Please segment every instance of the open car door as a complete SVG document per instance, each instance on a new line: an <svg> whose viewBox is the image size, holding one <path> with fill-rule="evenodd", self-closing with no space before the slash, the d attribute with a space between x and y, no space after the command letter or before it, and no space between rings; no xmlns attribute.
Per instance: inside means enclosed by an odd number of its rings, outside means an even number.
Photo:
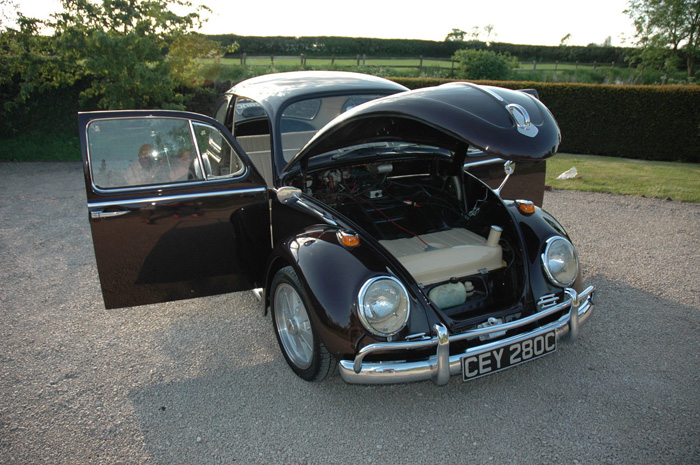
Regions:
<svg viewBox="0 0 700 465"><path fill-rule="evenodd" d="M266 184L226 129L214 120L201 115L168 111L113 111L81 113L79 119L89 218L97 264L106 308L116 308L238 291L254 287L270 245Z"/></svg>

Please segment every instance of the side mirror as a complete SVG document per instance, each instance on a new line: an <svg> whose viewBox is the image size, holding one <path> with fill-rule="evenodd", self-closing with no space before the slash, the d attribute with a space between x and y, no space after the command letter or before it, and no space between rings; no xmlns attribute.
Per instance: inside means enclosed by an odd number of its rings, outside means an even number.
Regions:
<svg viewBox="0 0 700 465"><path fill-rule="evenodd" d="M296 199L298 199L301 194L301 190L294 187L285 186L277 189L276 192L277 199L284 204Z"/></svg>
<svg viewBox="0 0 700 465"><path fill-rule="evenodd" d="M515 162L514 162L510 160L504 163L504 171L506 176L509 176L514 173L515 169Z"/></svg>
<svg viewBox="0 0 700 465"><path fill-rule="evenodd" d="M504 163L504 169L505 177L503 181L499 187L494 191L500 196L501 191L505 185L509 178L515 171L515 164L514 162L509 160Z"/></svg>

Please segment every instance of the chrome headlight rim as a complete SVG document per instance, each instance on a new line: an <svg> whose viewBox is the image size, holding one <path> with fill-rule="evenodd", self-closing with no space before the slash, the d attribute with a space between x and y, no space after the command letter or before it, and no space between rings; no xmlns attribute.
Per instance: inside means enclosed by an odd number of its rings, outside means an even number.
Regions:
<svg viewBox="0 0 700 465"><path fill-rule="evenodd" d="M549 281L557 287L566 288L571 286L577 279L579 271L579 264L576 249L570 241L561 236L553 236L545 241L545 249L541 256L542 266ZM552 249L552 247L560 241L562 241L568 246L571 251L575 268L575 272L572 278L566 281L562 281L555 276L549 266L549 255Z"/></svg>
<svg viewBox="0 0 700 465"><path fill-rule="evenodd" d="M410 301L407 289L401 281L393 276L385 275L380 275L368 279L363 285L358 294L358 316L364 328L372 334L376 336L385 337L391 337L403 330L408 322L410 314ZM372 323L370 322L366 313L365 298L369 290L377 283L384 280L391 281L399 288L405 307L405 314L402 319L398 321L395 330L387 332L381 331L374 327Z"/></svg>

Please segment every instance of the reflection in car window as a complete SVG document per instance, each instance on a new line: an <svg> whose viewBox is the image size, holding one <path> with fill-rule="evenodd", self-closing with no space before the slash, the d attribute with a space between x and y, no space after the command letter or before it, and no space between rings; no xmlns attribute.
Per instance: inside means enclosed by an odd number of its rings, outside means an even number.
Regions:
<svg viewBox="0 0 700 465"><path fill-rule="evenodd" d="M119 118L92 121L87 129L88 147L92 179L95 186L102 188L113 188L172 183L201 178L192 168L196 153L188 120L176 118Z"/></svg>
<svg viewBox="0 0 700 465"><path fill-rule="evenodd" d="M230 97L226 97L220 101L216 109L214 114L214 118L230 130L231 130L230 117L227 122L228 109L230 101Z"/></svg>
<svg viewBox="0 0 700 465"><path fill-rule="evenodd" d="M216 128L200 123L193 123L198 148L200 153L206 179L215 179L240 175L245 171L245 167L234 150L228 142Z"/></svg>
<svg viewBox="0 0 700 465"><path fill-rule="evenodd" d="M308 99L291 104L283 111L283 117L311 120L315 118L321 105L321 99Z"/></svg>

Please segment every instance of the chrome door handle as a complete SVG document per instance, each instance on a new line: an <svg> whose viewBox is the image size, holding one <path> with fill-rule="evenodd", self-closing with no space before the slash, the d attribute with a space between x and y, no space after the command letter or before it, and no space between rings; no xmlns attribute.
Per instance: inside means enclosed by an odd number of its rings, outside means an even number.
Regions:
<svg viewBox="0 0 700 465"><path fill-rule="evenodd" d="M130 210L125 210L105 212L101 210L97 210L90 212L91 219L108 218L115 217L130 213Z"/></svg>

